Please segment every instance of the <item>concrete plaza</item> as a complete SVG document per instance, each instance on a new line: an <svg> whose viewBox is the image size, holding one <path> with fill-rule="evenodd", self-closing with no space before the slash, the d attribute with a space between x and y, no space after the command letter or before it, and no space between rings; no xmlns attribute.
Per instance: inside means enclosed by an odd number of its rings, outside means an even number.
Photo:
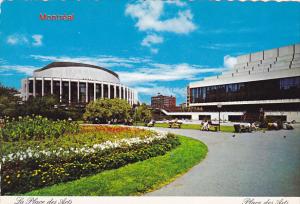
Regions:
<svg viewBox="0 0 300 204"><path fill-rule="evenodd" d="M250 196L300 196L300 126L296 125L294 130L285 130L248 133L242 133L240 134L228 133L203 132L195 130L169 129L170 132L194 138L203 141L208 147L209 151L206 158L199 164L195 166L188 172L173 182L158 190L147 194L151 196Z"/></svg>

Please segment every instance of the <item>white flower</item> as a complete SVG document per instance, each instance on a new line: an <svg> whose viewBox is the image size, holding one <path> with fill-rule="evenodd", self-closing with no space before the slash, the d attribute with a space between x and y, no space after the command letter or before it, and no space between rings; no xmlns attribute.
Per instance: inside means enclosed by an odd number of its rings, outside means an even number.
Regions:
<svg viewBox="0 0 300 204"><path fill-rule="evenodd" d="M155 140L160 140L166 138L168 133L167 132L159 131L155 132L151 130L152 134L151 136L144 138L136 137L130 138L126 138L116 141L113 142L109 140L99 144L94 144L91 148L86 145L80 148L76 148L72 147L68 149L63 149L61 146L59 149L55 150L45 150L31 149L30 147L24 151L19 151L15 153L11 153L3 156L2 161L4 163L7 161L17 160L21 160L21 161L28 158L38 158L43 155L47 157L50 157L54 155L58 157L58 156L72 154L89 154L109 149L112 149L127 146L131 146L140 144L144 143L145 144L150 144ZM144 128L142 129L146 129L148 128Z"/></svg>

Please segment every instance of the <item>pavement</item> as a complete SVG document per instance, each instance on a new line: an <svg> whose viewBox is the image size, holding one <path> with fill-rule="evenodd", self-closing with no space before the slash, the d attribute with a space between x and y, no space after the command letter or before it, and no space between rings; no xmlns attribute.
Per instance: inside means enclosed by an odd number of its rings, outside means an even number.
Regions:
<svg viewBox="0 0 300 204"><path fill-rule="evenodd" d="M170 132L182 135L200 140L208 146L209 152L204 160L178 179L156 191L146 194L148 196L247 196L286 196L300 197L300 126L296 125L294 130L286 130L246 133L228 133L202 132L198 130L169 129ZM167 130L160 128L154 128L160 130Z"/></svg>

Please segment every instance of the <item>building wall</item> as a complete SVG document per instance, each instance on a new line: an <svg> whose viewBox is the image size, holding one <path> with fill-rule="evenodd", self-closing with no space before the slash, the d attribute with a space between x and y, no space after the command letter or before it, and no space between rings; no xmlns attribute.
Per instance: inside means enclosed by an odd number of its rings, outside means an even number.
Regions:
<svg viewBox="0 0 300 204"><path fill-rule="evenodd" d="M76 103L87 103L98 98L117 98L124 99L132 105L137 103L137 99L136 92L129 88L121 84L103 82L86 80L81 80L57 78L42 78L30 77L32 78L23 79L22 82L21 97L22 95L23 100L27 100L31 97L50 95L58 96L60 102L67 104ZM46 91L46 83L49 87Z"/></svg>
<svg viewBox="0 0 300 204"><path fill-rule="evenodd" d="M207 116L209 116L210 120L218 120L219 118L219 113L217 112L168 112L164 110L163 109L163 113L168 116L175 116L173 117L182 116L191 116L189 117L193 120L202 120L198 118L204 118ZM277 111L266 111L265 113L265 117L272 116L286 116L287 121L289 122L293 121L300 122L300 111L281 111L283 112ZM244 112L220 112L220 115L221 121L230 121L230 116L243 116Z"/></svg>
<svg viewBox="0 0 300 204"><path fill-rule="evenodd" d="M234 68L228 70L223 72L219 75L205 78L204 80L190 83L189 86L191 88L209 86L226 84L255 81L273 79L285 78L289 77L300 76L300 44L298 44L289 46L245 55L239 56L237 58L237 63Z"/></svg>
<svg viewBox="0 0 300 204"><path fill-rule="evenodd" d="M114 83L120 83L120 80L114 75L104 70L99 69L90 67L69 66L71 67L53 67L39 71L37 71L33 73L33 77L39 77L60 78L65 78L76 79L89 80L102 81Z"/></svg>
<svg viewBox="0 0 300 204"><path fill-rule="evenodd" d="M268 114L277 114L280 112L275 108L280 106L282 110L286 104L298 104L298 106L290 106L281 113L286 115L288 121L297 120L295 121L300 122L299 113L300 101L298 80L300 76L300 44L287 46L243 55L237 57L237 63L234 67L223 72L219 76L208 77L201 81L195 82L191 82L188 87L187 105L192 108L200 108L204 111L217 111L216 105L221 104L225 107L234 106L241 107L236 111L248 111L249 107L254 105L267 107ZM242 90L250 93L249 88L253 91L258 93L263 90L268 91L267 94L262 94L262 97L250 98L254 94L247 94L247 98L241 97L228 100L224 100L223 95L221 100L199 101L192 101L193 95L191 91L196 89L194 88L204 87L215 88L221 91L223 86L226 88L226 93L224 97L227 97L227 85L235 85L239 83L243 87L247 87ZM293 85L285 84L295 79L295 90ZM261 85L254 90L251 88L254 83ZM276 86L265 86L265 82L272 85L273 81ZM211 112L211 117L215 119L215 113ZM276 88L279 82L280 92ZM224 118L228 117L228 114L224 113ZM202 93L200 89L198 92L193 94ZM284 87L291 87L289 90ZM214 106L216 110L212 110ZM272 97L269 93L272 93ZM195 119L197 116L193 116ZM250 81L252 85L250 86Z"/></svg>
<svg viewBox="0 0 300 204"><path fill-rule="evenodd" d="M155 96L151 97L151 107L156 108L167 108L167 109L171 108L175 108L176 106L176 98L172 96L168 96L158 95L159 96Z"/></svg>
<svg viewBox="0 0 300 204"><path fill-rule="evenodd" d="M287 117L287 121L289 122L293 121L300 122L300 112L294 111L285 111L281 112L277 111L274 111L270 112L265 112L265 116L285 116Z"/></svg>
<svg viewBox="0 0 300 204"><path fill-rule="evenodd" d="M128 87L121 84L118 75L110 70L98 66L79 63L67 62L54 62L40 69L34 71L33 76L22 80L22 84L21 95L24 101L32 97L51 95L56 96L62 104L77 104L75 103L85 104L98 98L118 98L126 100L130 105L137 104L137 92L136 92Z"/></svg>

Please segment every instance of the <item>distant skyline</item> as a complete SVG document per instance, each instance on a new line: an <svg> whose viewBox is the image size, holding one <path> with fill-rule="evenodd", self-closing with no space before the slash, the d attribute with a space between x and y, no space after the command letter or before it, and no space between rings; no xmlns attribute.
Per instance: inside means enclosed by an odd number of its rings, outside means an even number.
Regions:
<svg viewBox="0 0 300 204"><path fill-rule="evenodd" d="M54 61L71 61L92 64L107 68L118 73L122 82L138 91L140 101L150 103L152 96L158 93L165 95L176 95L178 105L186 100L186 87L189 82L200 80L205 77L219 74L233 67L236 62L236 56L253 52L300 43L300 3L294 2L249 2L175 1L111 1L107 0L93 1L5 1L0 1L1 8L0 19L0 83L20 89L21 79L32 74L33 70L43 67ZM40 14L55 15L74 15L74 20L40 20Z"/></svg>

